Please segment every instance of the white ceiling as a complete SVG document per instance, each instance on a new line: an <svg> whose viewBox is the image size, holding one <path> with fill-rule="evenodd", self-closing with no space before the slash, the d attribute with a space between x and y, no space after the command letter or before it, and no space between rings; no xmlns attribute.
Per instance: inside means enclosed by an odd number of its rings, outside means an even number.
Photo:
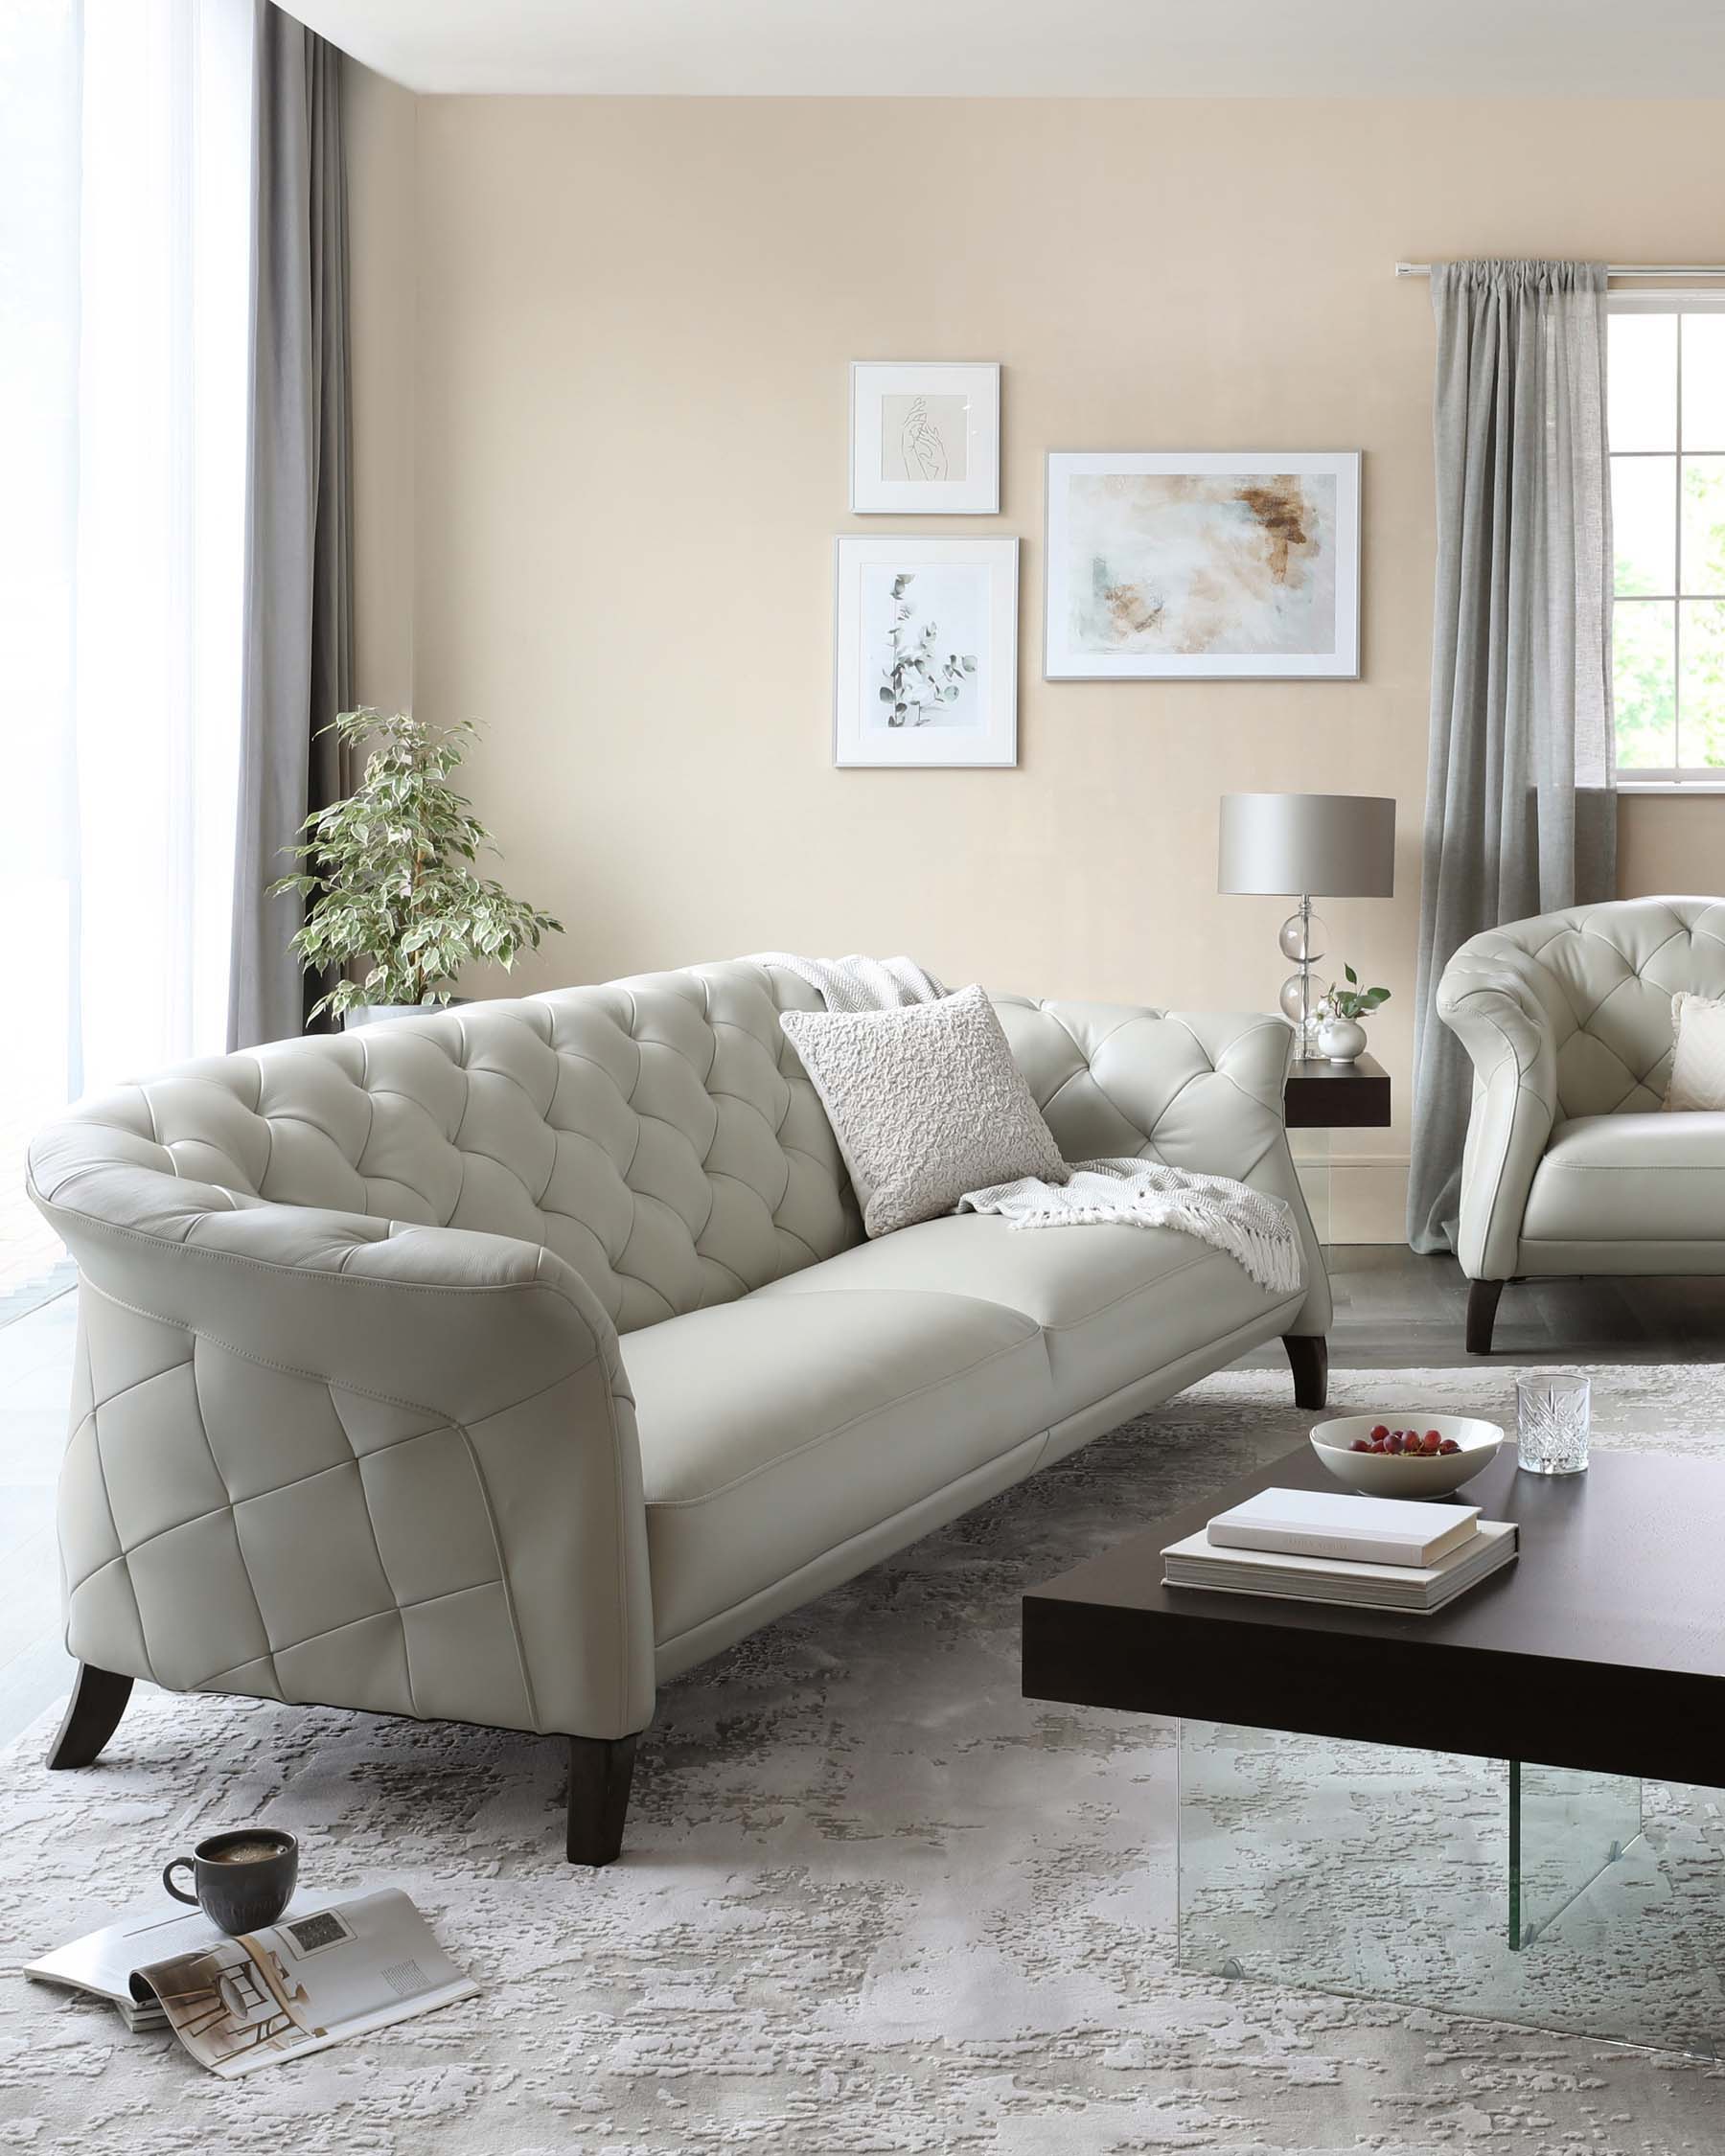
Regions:
<svg viewBox="0 0 1725 2156"><path fill-rule="evenodd" d="M422 93L871 96L1714 96L1725 94L1725 7L1720 0L287 0L290 11L368 65Z"/></svg>

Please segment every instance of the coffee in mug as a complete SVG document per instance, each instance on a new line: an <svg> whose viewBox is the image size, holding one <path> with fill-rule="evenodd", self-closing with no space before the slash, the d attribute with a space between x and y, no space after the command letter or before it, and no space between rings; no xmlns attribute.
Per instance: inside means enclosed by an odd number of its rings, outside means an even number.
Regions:
<svg viewBox="0 0 1725 2156"><path fill-rule="evenodd" d="M284 1838L267 1838L254 1835L223 1841L209 1850L209 1861L223 1864L238 1864L264 1861L281 1854Z"/></svg>
<svg viewBox="0 0 1725 2156"><path fill-rule="evenodd" d="M293 1834L264 1826L220 1832L197 1843L191 1856L174 1857L163 1870L163 1883L170 1894L183 1902L199 1907L217 1927L232 1937L274 1924L288 1906L297 1882L298 1844ZM181 1868L192 1869L195 1892L188 1892L175 1883L173 1874Z"/></svg>

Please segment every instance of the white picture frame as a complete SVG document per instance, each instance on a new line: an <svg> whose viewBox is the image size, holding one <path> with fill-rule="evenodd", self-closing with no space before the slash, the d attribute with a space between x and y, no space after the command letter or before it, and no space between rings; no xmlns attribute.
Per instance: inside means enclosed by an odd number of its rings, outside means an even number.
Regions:
<svg viewBox="0 0 1725 2156"><path fill-rule="evenodd" d="M995 363L853 361L850 371L850 510L857 515L973 515L1000 513L1000 364Z"/></svg>
<svg viewBox="0 0 1725 2156"><path fill-rule="evenodd" d="M1361 453L1357 452L1052 452L1046 461L1044 672L1048 680L1360 678Z"/></svg>
<svg viewBox="0 0 1725 2156"><path fill-rule="evenodd" d="M931 539L901 537L842 537L835 541L835 669L832 760L838 768L1012 768L1017 762L1018 539Z"/></svg>

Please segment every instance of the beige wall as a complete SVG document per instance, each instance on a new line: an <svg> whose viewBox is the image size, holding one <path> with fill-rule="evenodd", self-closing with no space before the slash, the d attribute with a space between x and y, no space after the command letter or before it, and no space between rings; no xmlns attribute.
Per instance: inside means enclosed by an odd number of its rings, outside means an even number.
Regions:
<svg viewBox="0 0 1725 2156"><path fill-rule="evenodd" d="M418 102L411 93L350 60L343 71L349 196L351 394L355 462L355 660L357 700L385 708L411 707L414 696L413 659L415 325L415 142Z"/></svg>
<svg viewBox="0 0 1725 2156"><path fill-rule="evenodd" d="M518 975L528 988L760 949L912 951L947 976L1046 994L1242 1007L1274 1001L1279 903L1214 894L1216 797L1230 787L1389 792L1402 803L1397 898L1329 905L1333 952L1395 992L1372 1037L1397 1086L1398 1126L1345 1144L1361 1164L1338 1184L1338 1233L1399 1233L1431 638L1430 314L1426 287L1392 279L1395 258L1530 251L1716 260L1719 104L420 100L377 84L352 101L362 694L491 725L472 770L477 803L505 841L511 883L563 914L570 933ZM1042 680L1042 456L1047 447L1358 447L1366 451L1364 677L1359 683L1048 684ZM896 527L846 515L847 361L868 357L998 358L1003 365L1003 513L996 519L904 519L900 529L1021 537L1020 767L1015 772L835 772L829 753L832 538ZM1624 888L1709 885L1725 801L1625 804ZM410 527L413 591L400 583Z"/></svg>

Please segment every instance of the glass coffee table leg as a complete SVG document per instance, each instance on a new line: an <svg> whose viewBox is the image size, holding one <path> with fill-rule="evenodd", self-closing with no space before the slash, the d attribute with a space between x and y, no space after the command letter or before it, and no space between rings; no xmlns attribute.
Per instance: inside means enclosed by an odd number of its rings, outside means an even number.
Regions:
<svg viewBox="0 0 1725 2156"><path fill-rule="evenodd" d="M1229 1725L1185 1721L1179 1742L1179 1947L1182 1965L1195 1973L1254 1979L1371 1999L1425 1994L1438 1977L1464 1989L1470 1938L1502 1934L1508 1843L1501 1764L1396 1748L1346 1743Z"/></svg>
<svg viewBox="0 0 1725 2156"><path fill-rule="evenodd" d="M1531 1948L1571 1904L1639 1843L1643 1827L1641 1780L1512 1760L1508 1765L1508 1945L1517 1952Z"/></svg>
<svg viewBox="0 0 1725 2156"><path fill-rule="evenodd" d="M1179 1727L1178 1953L1182 1969L1197 1977L1264 1983L1725 2058L1725 1796L1660 1785L1644 1832L1642 1784L1629 1778L1187 1720Z"/></svg>

